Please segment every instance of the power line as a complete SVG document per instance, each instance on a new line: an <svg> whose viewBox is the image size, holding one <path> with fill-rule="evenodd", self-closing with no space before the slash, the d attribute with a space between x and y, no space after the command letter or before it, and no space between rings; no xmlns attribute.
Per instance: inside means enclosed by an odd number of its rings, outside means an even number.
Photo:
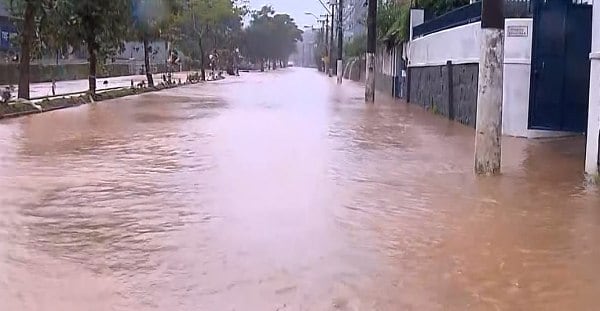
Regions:
<svg viewBox="0 0 600 311"><path fill-rule="evenodd" d="M327 6L323 1L324 0L318 0L320 4L324 7L328 14L331 14L331 12Z"/></svg>

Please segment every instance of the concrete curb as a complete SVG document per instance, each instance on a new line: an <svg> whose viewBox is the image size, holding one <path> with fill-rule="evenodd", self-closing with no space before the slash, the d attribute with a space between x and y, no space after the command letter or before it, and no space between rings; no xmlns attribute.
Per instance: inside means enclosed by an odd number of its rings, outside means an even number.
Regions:
<svg viewBox="0 0 600 311"><path fill-rule="evenodd" d="M50 97L45 97L43 101L37 103L43 106L41 111L34 108L16 112L4 114L0 113L0 120L3 119L15 118L30 115L42 113L79 106L91 103L90 100L91 96L87 97L87 92L83 92L79 93L74 93L69 95L81 94L80 96L60 97L61 95ZM119 98L166 90L184 86L199 84L203 82L195 82L193 83L184 83L180 85L176 84L172 86L157 87L140 89L122 88L115 88L110 90L97 93L94 99L94 102L99 102ZM110 96L123 91L130 91L125 94L114 96ZM51 104L56 102L68 102L64 104L53 105Z"/></svg>

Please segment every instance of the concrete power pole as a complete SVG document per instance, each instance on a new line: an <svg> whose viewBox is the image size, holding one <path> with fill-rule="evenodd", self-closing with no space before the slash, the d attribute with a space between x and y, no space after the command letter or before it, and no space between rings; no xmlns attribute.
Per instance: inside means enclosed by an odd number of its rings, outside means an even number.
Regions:
<svg viewBox="0 0 600 311"><path fill-rule="evenodd" d="M333 2L331 5L331 18L330 35L329 50L328 54L329 58L329 64L328 73L329 77L332 77L333 73L333 60L332 62L334 49L333 47L334 41L334 31L335 11L335 5Z"/></svg>
<svg viewBox="0 0 600 311"><path fill-rule="evenodd" d="M483 0L482 7L480 53L476 127L475 152L475 173L482 175L491 175L500 173L501 163L502 108L503 98L503 66L504 44L504 0Z"/></svg>
<svg viewBox="0 0 600 311"><path fill-rule="evenodd" d="M344 0L338 0L338 42L337 73L337 83L342 85L343 75L343 4Z"/></svg>
<svg viewBox="0 0 600 311"><path fill-rule="evenodd" d="M333 40L329 37L329 28L328 19L326 19L322 24L322 32L324 32L325 36L325 52L326 60L327 60L324 65L323 71L326 75L327 74L329 65L330 58L329 45L329 41Z"/></svg>
<svg viewBox="0 0 600 311"><path fill-rule="evenodd" d="M377 12L377 0L368 0L367 35L367 44L366 67L365 101L370 103L374 102L375 96L375 60L377 28L376 22Z"/></svg>

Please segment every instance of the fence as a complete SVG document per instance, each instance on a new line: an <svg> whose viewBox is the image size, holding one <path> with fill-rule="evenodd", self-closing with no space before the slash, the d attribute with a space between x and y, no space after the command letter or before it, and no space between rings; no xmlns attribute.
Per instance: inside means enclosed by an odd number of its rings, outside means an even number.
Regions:
<svg viewBox="0 0 600 311"><path fill-rule="evenodd" d="M443 30L448 29L467 24L477 22L481 20L481 14L482 2L480 1L458 8L440 16L430 20L413 28L414 37L420 37ZM505 0L505 12L504 14L506 18L515 18L532 17L532 0Z"/></svg>

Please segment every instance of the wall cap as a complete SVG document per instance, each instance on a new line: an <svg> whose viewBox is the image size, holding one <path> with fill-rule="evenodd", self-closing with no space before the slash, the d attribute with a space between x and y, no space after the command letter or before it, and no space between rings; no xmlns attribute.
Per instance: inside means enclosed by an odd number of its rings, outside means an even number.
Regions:
<svg viewBox="0 0 600 311"><path fill-rule="evenodd" d="M506 59L505 57L504 62L504 64L517 64L530 65L531 63L531 59L517 58L512 58Z"/></svg>

